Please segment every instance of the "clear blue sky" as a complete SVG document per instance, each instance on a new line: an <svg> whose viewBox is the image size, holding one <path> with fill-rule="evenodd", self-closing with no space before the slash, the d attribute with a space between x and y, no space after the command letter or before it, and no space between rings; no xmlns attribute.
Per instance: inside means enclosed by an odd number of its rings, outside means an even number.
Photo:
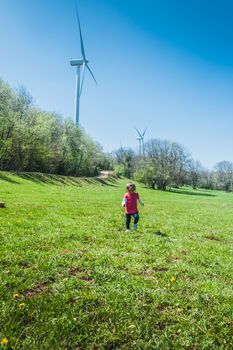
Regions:
<svg viewBox="0 0 233 350"><path fill-rule="evenodd" d="M204 166L210 168L219 161L226 160L233 161L233 11L233 2L229 0L159 0L78 0L78 6L87 58L98 82L98 87L87 73L81 100L80 123L91 137L102 145L105 151L111 151L121 146L137 149L135 126L142 131L147 127L145 141L151 138L165 139L181 143L189 150L194 158L200 160ZM62 114L64 117L73 116L75 85L75 69L70 66L69 58L81 58L79 36L73 0L0 0L0 77L14 87L24 85L34 98L37 107Z"/></svg>

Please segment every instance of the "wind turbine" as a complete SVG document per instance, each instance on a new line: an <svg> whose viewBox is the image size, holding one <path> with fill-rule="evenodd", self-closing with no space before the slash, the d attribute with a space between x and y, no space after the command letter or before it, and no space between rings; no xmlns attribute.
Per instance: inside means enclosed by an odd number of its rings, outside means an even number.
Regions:
<svg viewBox="0 0 233 350"><path fill-rule="evenodd" d="M88 61L86 57L84 47L82 34L79 16L77 6L75 2L76 15L77 17L79 31L81 50L82 58L80 59L70 59L70 62L71 66L75 66L77 67L76 74L76 83L75 104L74 124L77 128L79 125L79 116L80 102L80 98L82 91L84 79L85 71L86 67L87 68L92 77L96 84L97 84L97 82L88 64Z"/></svg>
<svg viewBox="0 0 233 350"><path fill-rule="evenodd" d="M139 155L141 158L142 153L144 157L144 138L147 128L145 129L143 133L140 133L138 129L135 127L136 130L139 136L137 139L139 143Z"/></svg>

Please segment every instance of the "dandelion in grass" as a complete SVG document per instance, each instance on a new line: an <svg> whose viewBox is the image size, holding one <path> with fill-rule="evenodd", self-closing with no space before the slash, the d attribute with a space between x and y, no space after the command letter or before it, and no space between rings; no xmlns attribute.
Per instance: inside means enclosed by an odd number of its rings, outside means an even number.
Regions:
<svg viewBox="0 0 233 350"><path fill-rule="evenodd" d="M21 303L17 306L21 309L24 309L26 304L25 303Z"/></svg>
<svg viewBox="0 0 233 350"><path fill-rule="evenodd" d="M170 279L170 283L173 284L176 282L176 278L175 277L171 277Z"/></svg>
<svg viewBox="0 0 233 350"><path fill-rule="evenodd" d="M2 338L4 339L1 339L1 345L7 345L9 342L10 341L6 338Z"/></svg>
<svg viewBox="0 0 233 350"><path fill-rule="evenodd" d="M13 299L17 300L18 298L19 300L20 296L18 293L14 293L13 295Z"/></svg>
<svg viewBox="0 0 233 350"><path fill-rule="evenodd" d="M63 279L64 282L68 281L68 277L66 277L64 278Z"/></svg>

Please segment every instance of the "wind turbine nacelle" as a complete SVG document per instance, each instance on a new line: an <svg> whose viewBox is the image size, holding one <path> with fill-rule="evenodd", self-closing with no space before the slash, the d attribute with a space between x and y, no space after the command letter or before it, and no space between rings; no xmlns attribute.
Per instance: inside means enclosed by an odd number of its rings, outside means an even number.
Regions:
<svg viewBox="0 0 233 350"><path fill-rule="evenodd" d="M83 65L84 61L81 59L70 59L70 63L72 67L73 66Z"/></svg>

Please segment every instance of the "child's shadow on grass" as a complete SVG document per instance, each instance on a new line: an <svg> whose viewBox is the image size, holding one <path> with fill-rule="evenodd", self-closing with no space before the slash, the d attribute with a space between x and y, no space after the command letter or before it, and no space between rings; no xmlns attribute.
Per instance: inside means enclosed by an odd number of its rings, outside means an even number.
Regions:
<svg viewBox="0 0 233 350"><path fill-rule="evenodd" d="M169 237L167 234L159 230L158 230L153 233L156 235L162 237Z"/></svg>

